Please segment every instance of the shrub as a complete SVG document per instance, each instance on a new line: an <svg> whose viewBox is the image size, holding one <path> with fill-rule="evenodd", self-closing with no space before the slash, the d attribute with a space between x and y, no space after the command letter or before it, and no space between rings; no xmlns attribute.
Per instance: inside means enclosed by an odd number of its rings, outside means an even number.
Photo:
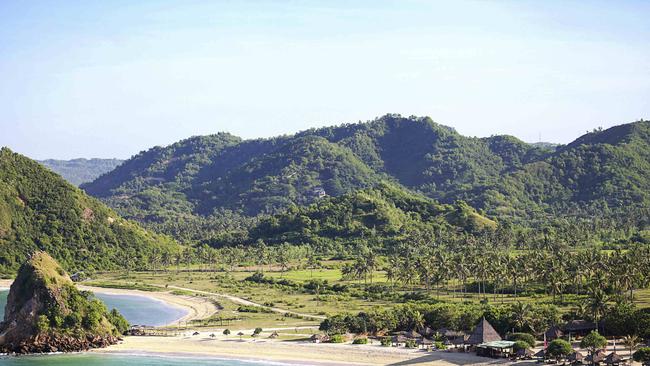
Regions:
<svg viewBox="0 0 650 366"><path fill-rule="evenodd" d="M232 332L228 329L225 329L223 332L224 335L230 335L231 333Z"/></svg>
<svg viewBox="0 0 650 366"><path fill-rule="evenodd" d="M416 348L417 346L416 341L412 339L408 339L407 341L406 339L405 346L407 348Z"/></svg>
<svg viewBox="0 0 650 366"><path fill-rule="evenodd" d="M261 333L262 332L262 328L258 327L254 330L253 334L257 335Z"/></svg>
<svg viewBox="0 0 650 366"><path fill-rule="evenodd" d="M382 337L380 341L381 345L385 347L390 347L392 344L392 338L389 336L385 336L387 337Z"/></svg>
<svg viewBox="0 0 650 366"><path fill-rule="evenodd" d="M520 340L516 341L515 340L515 344L513 346L514 350L517 351L523 349L527 349L531 348L529 344L527 342Z"/></svg>
<svg viewBox="0 0 650 366"><path fill-rule="evenodd" d="M508 340L517 342L518 341L522 341L527 343L528 345L527 349L528 348L532 348L534 347L536 342L534 336L530 334L526 333L513 333L508 336Z"/></svg>
<svg viewBox="0 0 650 366"><path fill-rule="evenodd" d="M340 334L335 334L331 336L329 342L332 343L344 343L344 337Z"/></svg>
<svg viewBox="0 0 650 366"><path fill-rule="evenodd" d="M39 332L46 332L49 330L49 326L50 322L47 316L45 315L39 315L37 321L37 328Z"/></svg>
<svg viewBox="0 0 650 366"><path fill-rule="evenodd" d="M643 347L639 349L633 354L633 358L635 362L640 362L644 365L646 365L650 364L650 347Z"/></svg>
<svg viewBox="0 0 650 366"><path fill-rule="evenodd" d="M439 350L443 350L447 349L446 345L442 342L440 341L436 341L434 344L435 348Z"/></svg>
<svg viewBox="0 0 650 366"><path fill-rule="evenodd" d="M570 343L564 340L560 339L554 339L549 345L547 351L548 355L552 357L560 358L565 357L569 355L574 351Z"/></svg>
<svg viewBox="0 0 650 366"><path fill-rule="evenodd" d="M357 338L353 340L353 344L368 344L368 338Z"/></svg>

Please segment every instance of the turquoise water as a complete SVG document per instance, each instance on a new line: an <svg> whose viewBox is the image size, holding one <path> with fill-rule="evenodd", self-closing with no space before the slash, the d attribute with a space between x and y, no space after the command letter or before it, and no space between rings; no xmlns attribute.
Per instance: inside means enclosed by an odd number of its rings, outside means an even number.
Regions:
<svg viewBox="0 0 650 366"><path fill-rule="evenodd" d="M186 310L171 306L163 302L155 300L142 296L116 295L101 294L97 293L95 296L105 302L109 310L113 308L118 309L131 324L135 324L157 326L171 323L187 314ZM0 319L4 318L4 309L6 302L8 291L4 290L0 292Z"/></svg>
<svg viewBox="0 0 650 366"><path fill-rule="evenodd" d="M142 366L183 366L187 365L206 366L259 366L280 365L276 363L250 362L241 361L207 358L175 357L168 357L148 355L123 355L91 354L74 354L70 355L41 355L13 357L0 357L0 365L7 366L94 366L129 366L133 365Z"/></svg>

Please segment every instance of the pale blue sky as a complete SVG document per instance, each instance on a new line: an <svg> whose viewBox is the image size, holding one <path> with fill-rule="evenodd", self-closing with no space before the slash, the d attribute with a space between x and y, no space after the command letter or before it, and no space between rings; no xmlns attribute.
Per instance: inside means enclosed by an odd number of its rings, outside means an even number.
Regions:
<svg viewBox="0 0 650 366"><path fill-rule="evenodd" d="M33 158L127 157L151 146L168 144L189 136L226 131L246 138L271 136L319 126L366 120L388 113L427 115L468 135L512 134L526 141L542 140L566 143L588 130L650 117L650 2L644 1L252 1L0 1L0 143Z"/></svg>

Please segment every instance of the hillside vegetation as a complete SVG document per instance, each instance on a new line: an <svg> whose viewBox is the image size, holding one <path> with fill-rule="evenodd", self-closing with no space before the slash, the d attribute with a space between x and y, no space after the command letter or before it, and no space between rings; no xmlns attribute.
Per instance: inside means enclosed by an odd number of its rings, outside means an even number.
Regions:
<svg viewBox="0 0 650 366"><path fill-rule="evenodd" d="M112 210L96 199L89 196L40 164L3 147L0 151L0 249L0 273L13 273L29 254L37 250L47 251L68 270L84 269L88 270L111 269L118 269L144 260L153 253L164 248L169 249L177 246L173 240L164 236L148 232L135 223L121 218Z"/></svg>
<svg viewBox="0 0 650 366"><path fill-rule="evenodd" d="M217 227L241 237L262 218L283 212L294 205L301 207L317 202L323 194L336 197L387 183L402 187L407 194L419 193L443 204L454 205L461 200L485 217L526 227L538 227L560 219L590 225L613 227L626 231L646 228L650 202L650 121L641 121L592 132L565 146L546 144L528 144L510 136L494 136L486 138L466 137L425 117L402 117L398 115L388 115L369 122L307 130L294 135L269 139L245 140L226 134L195 137L164 147L156 147L135 156L116 169L83 186L87 192L102 199L128 218L133 218L159 231L171 234L183 240L201 240L221 234L210 232L207 236L202 228Z"/></svg>

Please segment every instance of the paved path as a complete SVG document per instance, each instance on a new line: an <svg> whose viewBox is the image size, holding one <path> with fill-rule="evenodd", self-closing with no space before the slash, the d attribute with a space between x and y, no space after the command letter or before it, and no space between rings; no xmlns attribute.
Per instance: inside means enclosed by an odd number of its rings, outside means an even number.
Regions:
<svg viewBox="0 0 650 366"><path fill-rule="evenodd" d="M264 305L257 303L238 297L226 294L215 293L188 288L181 287L170 285L165 288L168 288L186 291L212 296L224 298L238 304L250 306L262 307L274 312L282 314L290 314L302 317L303 318L315 320L323 320L327 318L324 316L301 313L274 307L268 307ZM160 285L156 285L160 287L165 287Z"/></svg>

